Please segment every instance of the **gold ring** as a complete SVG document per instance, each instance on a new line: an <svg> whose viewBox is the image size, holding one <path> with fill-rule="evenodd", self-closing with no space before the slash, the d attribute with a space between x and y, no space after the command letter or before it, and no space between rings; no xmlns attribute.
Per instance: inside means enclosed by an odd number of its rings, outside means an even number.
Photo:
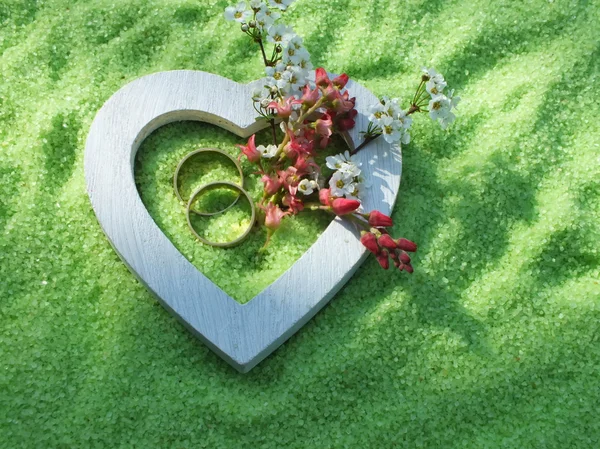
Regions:
<svg viewBox="0 0 600 449"><path fill-rule="evenodd" d="M181 202L185 202L180 193L178 182L179 174L182 167L190 158L200 153L216 153L226 157L231 160L236 167L240 176L240 185L243 190L244 182L244 177L242 169L238 161L228 154L218 149L206 148L201 148L186 155L179 163L176 169L173 180L175 193L177 197ZM219 211L210 213L206 212L201 212L194 210L190 211L200 216L212 216L220 214L234 206L240 198L240 193L230 205Z"/></svg>
<svg viewBox="0 0 600 449"><path fill-rule="evenodd" d="M188 224L192 232L201 242L214 247L218 247L227 248L232 247L240 243L248 236L254 225L256 218L256 213L255 206L252 199L247 192L240 186L234 183L223 181L217 181L202 186L195 191L191 196L188 202L186 210L186 216ZM223 187L228 188L239 192L238 199L243 194L247 199L251 208L251 221L246 231L239 237L231 242L219 243L210 241L200 236L192 226L190 218L191 207L193 202L201 193L212 190L215 190ZM231 208L230 204L226 209Z"/></svg>

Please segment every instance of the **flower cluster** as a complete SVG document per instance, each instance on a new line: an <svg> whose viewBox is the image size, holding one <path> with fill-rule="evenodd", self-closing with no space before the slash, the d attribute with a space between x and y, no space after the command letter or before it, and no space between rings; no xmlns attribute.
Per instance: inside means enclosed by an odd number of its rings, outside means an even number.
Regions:
<svg viewBox="0 0 600 449"><path fill-rule="evenodd" d="M433 69L423 68L422 82L425 82L425 88L431 98L428 105L430 118L435 121L439 121L442 129L446 129L456 118L451 109L455 108L460 100L460 97L454 95L454 90L450 90L447 95L443 93L444 89L448 86L443 76Z"/></svg>
<svg viewBox="0 0 600 449"><path fill-rule="evenodd" d="M385 228L393 226L393 222L391 218L377 211L374 211L369 214L363 215L370 227L369 231L361 231L361 243L370 251L375 255L380 265L385 269L389 269L389 260L391 259L396 268L412 273L413 269L410 257L406 252L414 252L418 249L415 243L403 238L393 239Z"/></svg>
<svg viewBox="0 0 600 449"><path fill-rule="evenodd" d="M397 98L391 99L384 97L379 102L371 107L371 113L369 120L374 126L383 136L388 143L395 143L400 142L407 145L410 141L409 130L413 120L401 109Z"/></svg>
<svg viewBox="0 0 600 449"><path fill-rule="evenodd" d="M362 200L365 189L369 187L364 179L360 168L362 164L358 162L355 155L350 155L349 151L335 155L327 157L326 162L327 167L335 171L332 175L329 181L329 187L333 196Z"/></svg>
<svg viewBox="0 0 600 449"><path fill-rule="evenodd" d="M302 38L295 34L292 28L278 22L293 0L251 0L249 4L244 1L225 9L225 18L241 23L241 29L259 46L267 77L263 87L253 92L252 101L260 119L268 120L272 129L273 144L256 146L256 135L251 136L245 145L239 145L242 155L255 166L263 184L263 194L257 205L264 213L264 224L267 229L267 244L285 217L296 215L305 210L322 210L350 221L361 231L361 243L374 254L382 268L389 269L390 261L401 271L414 272L408 252L416 251L416 244L404 238L392 238L388 229L394 225L390 217L378 211L364 212L361 204L367 187L360 161L354 156L371 141L381 136L391 145L408 144L411 138L412 113L426 112L445 129L456 118L452 112L459 100L452 91L443 93L447 85L443 76L432 69L424 69L419 85L407 109L402 108L398 99L385 97L371 107L368 129L362 132L365 140L352 151L332 155L325 153L333 133L343 133L356 127L356 101L346 89L349 79L345 73L332 79L323 68L317 68L313 75L309 52L304 46ZM316 155L323 155L330 174L325 174L316 161ZM278 141L276 125L278 121L283 135L282 141Z"/></svg>
<svg viewBox="0 0 600 449"><path fill-rule="evenodd" d="M355 98L350 98L345 88L348 81L347 75L343 74L331 80L323 68L316 70L316 82L313 89L308 83L302 87L302 95L297 97L284 95L279 90L274 97L264 108L272 111L272 117L281 120L280 127L284 134L283 140L279 145L256 146L255 135L251 136L246 145L240 145L241 152L240 156L245 155L248 161L258 166L258 172L264 185L262 198L259 205L269 217L269 236L277 229L282 219L288 215L294 215L304 210L306 204L313 208L323 208L316 202L321 186L325 185L325 180L315 159L316 153L326 148L333 133L351 129L355 124L353 119L356 115ZM348 154L339 168L359 179L361 173L357 164L353 162ZM358 193L358 184L351 190L333 193L333 198ZM337 156L330 160L333 165ZM357 202L356 210L361 203ZM331 211L339 209L331 207Z"/></svg>
<svg viewBox="0 0 600 449"><path fill-rule="evenodd" d="M428 112L431 119L440 123L443 130L456 119L452 109L456 108L460 98L454 95L454 89L445 94L443 92L447 85L444 77L433 68L424 68L420 83L411 102L410 107L406 110L402 109L397 98L383 97L379 103L371 106L368 129L364 134L367 142L379 136L383 136L386 141L391 144L408 144L411 138L409 132L412 122L410 115L416 112Z"/></svg>
<svg viewBox="0 0 600 449"><path fill-rule="evenodd" d="M269 98L271 94L279 91L285 95L292 95L299 94L301 89L309 80L310 71L313 67L310 60L310 54L303 44L302 38L295 33L292 28L281 23L277 23L281 16L281 12L285 11L294 0L270 0L266 3L262 0L251 0L250 5L243 1L234 6L227 7L225 11L226 19L241 22L241 29L250 36L260 45L265 65L265 72L267 76L266 88L255 95L255 101L265 109L261 101ZM273 48L269 59L265 50L265 43L273 44Z"/></svg>

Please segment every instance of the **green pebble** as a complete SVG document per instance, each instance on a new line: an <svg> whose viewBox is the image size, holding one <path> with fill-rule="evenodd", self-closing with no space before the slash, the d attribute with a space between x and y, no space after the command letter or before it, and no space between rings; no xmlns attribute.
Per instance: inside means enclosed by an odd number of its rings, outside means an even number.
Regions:
<svg viewBox="0 0 600 449"><path fill-rule="evenodd" d="M262 77L259 52L222 14L227 2L212 0L48 1L2 0L0 12L0 448L443 448L600 448L600 424L596 416L600 399L600 238L600 105L597 92L600 79L599 1L396 1L298 0L284 17L304 39L316 66L347 73L374 93L408 100L422 66L436 67L462 98L456 123L444 133L425 116L415 118L412 143L403 149L403 179L394 214L394 234L418 242L413 276L381 270L374 259L368 260L329 305L278 350L246 375L238 374L173 318L126 268L106 239L91 209L84 180L83 151L90 125L99 108L116 90L140 76L162 70L191 69L209 71L243 83ZM237 138L215 127L183 122L156 130L140 148L135 173L141 196L155 220L185 256L239 302L247 302L297 259L327 225L328 217L313 213L287 221L267 253L256 255L265 235L257 230L245 245L225 251L202 246L192 238L171 185L175 165L189 150L210 145L237 155ZM243 208L199 224L215 238L228 239L246 217ZM186 190L205 180L236 175L216 162L186 176ZM260 193L260 184L244 162L252 194Z"/></svg>

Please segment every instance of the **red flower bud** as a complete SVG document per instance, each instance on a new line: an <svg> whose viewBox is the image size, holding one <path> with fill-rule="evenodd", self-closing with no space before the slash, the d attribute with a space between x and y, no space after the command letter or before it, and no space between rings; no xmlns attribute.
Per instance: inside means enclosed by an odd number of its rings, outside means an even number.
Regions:
<svg viewBox="0 0 600 449"><path fill-rule="evenodd" d="M360 240L363 245L370 251L376 255L380 253L380 249L377 243L377 239L375 235L369 232L362 231Z"/></svg>
<svg viewBox="0 0 600 449"><path fill-rule="evenodd" d="M360 205L360 201L343 198L336 198L331 202L331 206L335 214L339 216L349 214L355 211Z"/></svg>
<svg viewBox="0 0 600 449"><path fill-rule="evenodd" d="M378 244L382 247L390 249L395 249L397 246L393 239L392 238L389 234L383 234L379 237L378 242Z"/></svg>
<svg viewBox="0 0 600 449"><path fill-rule="evenodd" d="M316 85L323 88L328 87L331 83L325 70L325 69L320 67L316 69L315 79Z"/></svg>
<svg viewBox="0 0 600 449"><path fill-rule="evenodd" d="M386 270L389 268L389 264L388 251L384 250L383 251L382 250L378 256L377 254L377 260L382 268Z"/></svg>
<svg viewBox="0 0 600 449"><path fill-rule="evenodd" d="M410 264L411 259L406 252L401 252L399 256L400 261L405 264Z"/></svg>
<svg viewBox="0 0 600 449"><path fill-rule="evenodd" d="M319 199L321 203L322 204L326 206L331 206L331 202L330 199L331 194L330 189L322 189L320 190L319 191Z"/></svg>
<svg viewBox="0 0 600 449"><path fill-rule="evenodd" d="M354 120L350 118L342 118L336 122L337 130L340 131L347 131L355 127L355 120Z"/></svg>
<svg viewBox="0 0 600 449"><path fill-rule="evenodd" d="M412 274L414 270L412 266L409 264L405 264L404 266L404 270L407 272Z"/></svg>
<svg viewBox="0 0 600 449"><path fill-rule="evenodd" d="M410 252L415 252L417 249L417 245L413 242L404 238L399 238L401 239L396 240L397 247L402 250Z"/></svg>
<svg viewBox="0 0 600 449"><path fill-rule="evenodd" d="M376 227L388 227L393 225L392 219L388 216L376 210L369 213L369 225Z"/></svg>
<svg viewBox="0 0 600 449"><path fill-rule="evenodd" d="M349 79L348 75L344 73L333 79L333 84L339 89L343 89L346 85Z"/></svg>

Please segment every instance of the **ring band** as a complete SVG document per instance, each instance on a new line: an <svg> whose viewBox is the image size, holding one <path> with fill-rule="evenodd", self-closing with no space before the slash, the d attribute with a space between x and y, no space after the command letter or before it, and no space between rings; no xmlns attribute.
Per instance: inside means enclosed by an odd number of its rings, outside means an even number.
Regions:
<svg viewBox="0 0 600 449"><path fill-rule="evenodd" d="M223 181L218 181L203 185L192 194L188 202L186 209L186 216L189 227L198 240L205 244L215 247L227 248L232 247L242 242L248 236L254 225L256 218L256 210L252 199L243 187L231 182ZM200 236L192 226L190 218L191 206L193 202L201 193L212 190L218 189L223 187L240 192L238 193L238 200L241 195L245 196L249 203L251 208L251 221L246 231L239 237L231 242L219 243L210 241ZM227 209L232 206L230 205Z"/></svg>
<svg viewBox="0 0 600 449"><path fill-rule="evenodd" d="M180 202L185 202L179 190L178 180L180 171L183 165L192 157L200 153L216 153L226 157L231 160L237 169L240 176L240 185L243 190L244 182L244 177L242 169L238 161L228 154L220 150L211 148L201 148L187 154L179 163L176 169L173 180L175 193ZM230 205L219 211L209 213L192 210L190 211L200 216L212 216L220 214L234 206L242 195L238 194L234 201Z"/></svg>

